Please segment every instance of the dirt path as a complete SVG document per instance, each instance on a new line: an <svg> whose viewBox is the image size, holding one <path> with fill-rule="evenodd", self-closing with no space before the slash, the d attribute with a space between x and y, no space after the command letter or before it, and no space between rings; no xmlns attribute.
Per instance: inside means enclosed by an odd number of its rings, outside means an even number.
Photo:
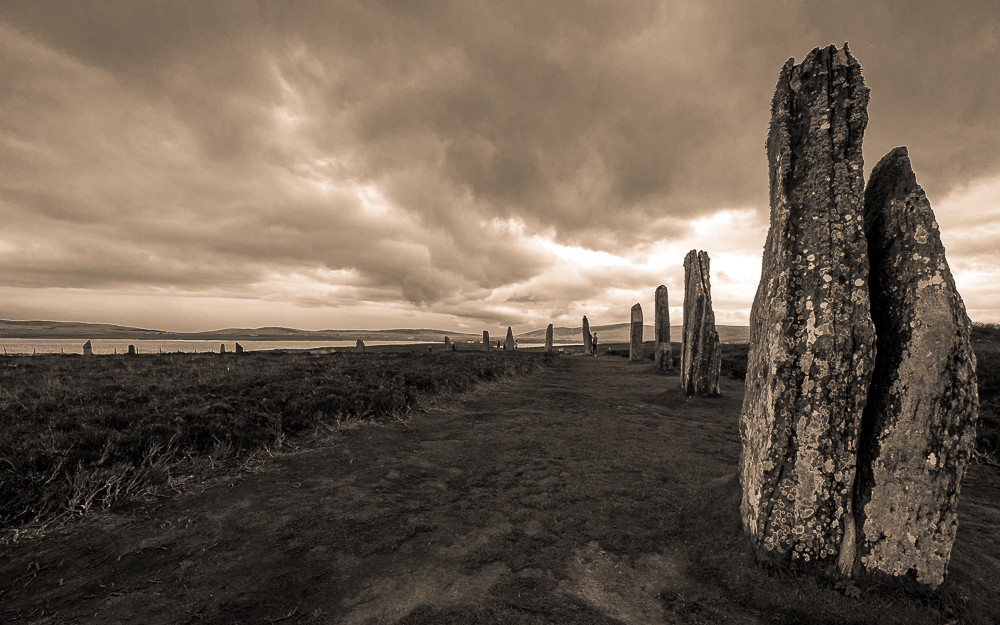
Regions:
<svg viewBox="0 0 1000 625"><path fill-rule="evenodd" d="M735 467L739 451L737 423L743 390L740 382L725 380L721 399L687 399L680 393L678 379L616 357L590 358L574 354L529 378L485 386L471 394L440 401L408 423L345 430L319 447L281 456L259 473L218 480L202 491L176 496L156 508L99 515L39 540L2 548L0 559L3 617L20 623L366 623L561 622L569 623L766 622L761 612L733 604L712 574L713 561L737 552Z"/></svg>

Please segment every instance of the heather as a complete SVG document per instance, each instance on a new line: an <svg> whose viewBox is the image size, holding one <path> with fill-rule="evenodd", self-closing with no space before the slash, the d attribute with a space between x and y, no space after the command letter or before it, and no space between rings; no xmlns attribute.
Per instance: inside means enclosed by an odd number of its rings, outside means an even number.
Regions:
<svg viewBox="0 0 1000 625"><path fill-rule="evenodd" d="M418 405L421 398L443 392L465 391L480 381L521 374L536 368L544 359L543 354L470 352L431 353L408 352L367 354L288 352L259 352L240 354L156 354L129 356L16 356L0 359L0 529L44 521L171 489L184 462L214 465L274 451L287 439L354 420L383 420L399 418Z"/></svg>

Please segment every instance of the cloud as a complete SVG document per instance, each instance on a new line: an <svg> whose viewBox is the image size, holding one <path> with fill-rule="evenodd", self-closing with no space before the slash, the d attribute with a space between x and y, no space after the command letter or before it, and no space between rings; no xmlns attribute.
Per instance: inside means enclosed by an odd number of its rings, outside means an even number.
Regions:
<svg viewBox="0 0 1000 625"><path fill-rule="evenodd" d="M143 289L265 302L270 311L284 298L287 314L314 321L313 309L390 311L435 320L532 323L623 310L664 282L679 301L683 277L680 264L687 249L706 249L712 257L715 307L720 318L744 322L756 287L767 212L767 166L763 146L774 82L785 58L802 57L814 46L849 40L873 92L865 149L870 165L894 146L906 144L928 195L951 198L980 187L980 203L1000 195L990 184L1000 167L1000 81L991 79L1000 40L1000 16L988 0L960 1L960 10L919 1L903 14L872 3L698 2L638 0L611 4L566 2L316 2L247 4L240 2L145 4L109 1L97 4L9 2L0 11L0 71L4 76L0 153L6 175L0 182L0 283L20 289L75 289L138 294ZM990 242L942 219L943 236L966 237L950 254L953 267L986 266ZM979 212L978 234L989 233L1000 218Z"/></svg>

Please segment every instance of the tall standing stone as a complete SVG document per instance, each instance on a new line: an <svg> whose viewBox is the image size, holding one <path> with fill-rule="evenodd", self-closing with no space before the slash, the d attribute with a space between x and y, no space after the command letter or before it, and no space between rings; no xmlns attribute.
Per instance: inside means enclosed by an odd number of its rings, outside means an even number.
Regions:
<svg viewBox="0 0 1000 625"><path fill-rule="evenodd" d="M685 294L682 311L681 385L687 396L716 396L720 394L719 382L721 365L720 341L716 327L711 297L710 270L710 258L705 251L691 250L684 259L685 279Z"/></svg>
<svg viewBox="0 0 1000 625"><path fill-rule="evenodd" d="M858 534L858 562L863 573L876 576L912 577L920 584L935 588L943 581L957 527L957 509L960 487L973 448L978 410L976 363L969 339L970 322L948 265L932 209L911 168L906 147L893 149L874 168L864 197L864 221L871 269L869 281L871 312L877 336L877 356L862 423L855 497Z"/></svg>
<svg viewBox="0 0 1000 625"><path fill-rule="evenodd" d="M358 338L356 342L355 353L365 353L365 344L363 340Z"/></svg>
<svg viewBox="0 0 1000 625"><path fill-rule="evenodd" d="M553 335L554 329L552 323L549 323L546 329L545 338L545 352L551 352L553 347Z"/></svg>
<svg viewBox="0 0 1000 625"><path fill-rule="evenodd" d="M515 347L515 344L512 331L512 329L509 325L508 328L505 340L504 349L507 351L513 351Z"/></svg>
<svg viewBox="0 0 1000 625"><path fill-rule="evenodd" d="M869 98L860 67L846 46L813 49L799 66L790 58L781 70L773 99L767 146L770 182L770 227L763 254L761 278L750 316L750 345L745 397L740 422L742 449L740 464L742 524L758 560L823 572L849 569L856 553L853 502L858 433L874 360L874 332L869 310L867 246L862 228L863 175L862 138L868 119L866 108Z"/></svg>
<svg viewBox="0 0 1000 625"><path fill-rule="evenodd" d="M629 357L630 361L637 361L641 360L642 354L643 320L641 305L637 302L631 309L630 338L630 344Z"/></svg>
<svg viewBox="0 0 1000 625"><path fill-rule="evenodd" d="M241 344L237 342L235 345L235 353L240 354L244 352L244 349Z"/></svg>
<svg viewBox="0 0 1000 625"><path fill-rule="evenodd" d="M654 306L654 327L655 359L658 370L666 371L672 367L672 357L670 339L670 325L668 301L668 288L664 285L659 285L655 291Z"/></svg>
<svg viewBox="0 0 1000 625"><path fill-rule="evenodd" d="M219 353L221 354L225 354L226 352L226 348L224 343L223 342L220 346L220 350Z"/></svg>
<svg viewBox="0 0 1000 625"><path fill-rule="evenodd" d="M582 320L582 329L583 347L584 353L589 354L593 351L592 336L588 319L585 315Z"/></svg>
<svg viewBox="0 0 1000 625"><path fill-rule="evenodd" d="M91 340L87 340L83 346L83 356L92 356L93 352Z"/></svg>
<svg viewBox="0 0 1000 625"><path fill-rule="evenodd" d="M490 348L490 336L488 331L484 329L483 334L483 349L489 352Z"/></svg>
<svg viewBox="0 0 1000 625"><path fill-rule="evenodd" d="M135 355L138 353L134 344L130 344L128 347L128 355Z"/></svg>
<svg viewBox="0 0 1000 625"><path fill-rule="evenodd" d="M446 350L450 350L452 346L451 343L449 336L445 336L444 339L444 347Z"/></svg>

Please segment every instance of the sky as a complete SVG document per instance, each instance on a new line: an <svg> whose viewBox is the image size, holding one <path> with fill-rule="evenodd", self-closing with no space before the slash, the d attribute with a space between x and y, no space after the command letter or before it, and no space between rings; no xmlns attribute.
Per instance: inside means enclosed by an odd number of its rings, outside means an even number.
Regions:
<svg viewBox="0 0 1000 625"><path fill-rule="evenodd" d="M176 331L269 326L315 329L432 328L472 333L578 324L585 314L593 325L627 322L631 305L639 301L651 323L654 289L667 284L673 324L681 323L684 255L693 248L708 251L716 323L746 326L759 277L769 214L765 141L777 73L789 56L801 61L813 47L848 42L872 92L864 144L865 174L891 148L904 145L936 215L952 272L972 321L1000 323L1000 4L994 0L836 1L757 0L412 2L408 0L299 2L106 0L100 2L5 0L0 4L0 318L100 322Z"/></svg>

